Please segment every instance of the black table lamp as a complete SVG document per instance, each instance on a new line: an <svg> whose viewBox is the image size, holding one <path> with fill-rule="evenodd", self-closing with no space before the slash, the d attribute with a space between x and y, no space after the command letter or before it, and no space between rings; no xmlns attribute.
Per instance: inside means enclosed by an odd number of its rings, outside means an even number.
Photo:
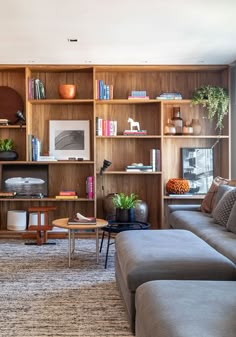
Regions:
<svg viewBox="0 0 236 337"><path fill-rule="evenodd" d="M102 177L102 194L104 198L104 185L103 172L106 171L106 170L112 163L109 161L105 159L104 158L103 165L100 169L100 174Z"/></svg>

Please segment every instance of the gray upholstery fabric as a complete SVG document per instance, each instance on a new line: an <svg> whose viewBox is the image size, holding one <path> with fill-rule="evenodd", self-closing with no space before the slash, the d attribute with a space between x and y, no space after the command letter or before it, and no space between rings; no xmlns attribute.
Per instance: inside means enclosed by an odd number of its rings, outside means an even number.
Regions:
<svg viewBox="0 0 236 337"><path fill-rule="evenodd" d="M152 281L144 284L139 287L136 292L136 337L236 337L236 282L228 281L166 281Z"/></svg>
<svg viewBox="0 0 236 337"><path fill-rule="evenodd" d="M236 264L236 237L234 233L228 231L227 228L222 226L215 223L213 218L208 214L200 212L188 211L176 211L171 214L169 220L170 226L175 229L183 229L188 230L192 232L201 238L214 248L219 252L227 257ZM234 221L232 218L232 222L236 222L236 216Z"/></svg>
<svg viewBox="0 0 236 337"><path fill-rule="evenodd" d="M232 190L225 193L224 194L213 211L212 214L213 217L216 222L223 226L226 226L228 220L233 206L236 200L236 188L233 188Z"/></svg>
<svg viewBox="0 0 236 337"><path fill-rule="evenodd" d="M221 199L225 193L230 191L235 188L232 186L222 184L222 186L221 184L218 188L218 191L217 191L215 199L215 203L214 207L216 207L218 203Z"/></svg>
<svg viewBox="0 0 236 337"><path fill-rule="evenodd" d="M230 214L228 221L226 225L227 230L228 230L236 234L236 202L235 202Z"/></svg>
<svg viewBox="0 0 236 337"><path fill-rule="evenodd" d="M116 237L116 258L115 262L116 268L116 280L124 298L129 316L130 322L132 327L135 317L135 311L134 302L130 301L131 293L135 293L138 286L151 280L172 280L176 279L183 280L236 280L236 266L229 260L215 250L202 240L189 231L181 230L153 230L149 231L130 231L119 233Z"/></svg>

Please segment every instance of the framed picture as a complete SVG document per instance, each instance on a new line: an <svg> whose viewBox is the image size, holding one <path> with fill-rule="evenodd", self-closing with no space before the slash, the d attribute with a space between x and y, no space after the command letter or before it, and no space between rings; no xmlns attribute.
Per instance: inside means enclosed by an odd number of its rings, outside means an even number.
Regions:
<svg viewBox="0 0 236 337"><path fill-rule="evenodd" d="M49 120L49 134L50 142L49 147L50 155L60 160L67 160L72 158L76 159L90 160L90 143L89 124L89 120Z"/></svg>
<svg viewBox="0 0 236 337"><path fill-rule="evenodd" d="M213 148L181 148L182 162L182 177L190 181L190 189L189 193L196 194L206 194L209 189L214 177L213 156Z"/></svg>

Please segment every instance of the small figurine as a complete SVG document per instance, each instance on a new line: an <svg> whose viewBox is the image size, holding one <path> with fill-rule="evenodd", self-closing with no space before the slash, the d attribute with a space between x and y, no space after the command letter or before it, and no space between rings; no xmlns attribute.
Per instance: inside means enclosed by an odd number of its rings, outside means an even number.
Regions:
<svg viewBox="0 0 236 337"><path fill-rule="evenodd" d="M130 130L133 131L133 128L137 127L137 131L140 130L140 126L139 122L134 121L132 118L128 118L128 123L130 123Z"/></svg>

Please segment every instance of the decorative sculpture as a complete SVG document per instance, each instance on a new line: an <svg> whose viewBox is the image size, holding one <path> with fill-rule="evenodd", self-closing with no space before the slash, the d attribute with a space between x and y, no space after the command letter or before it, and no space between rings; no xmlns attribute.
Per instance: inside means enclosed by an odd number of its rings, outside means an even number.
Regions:
<svg viewBox="0 0 236 337"><path fill-rule="evenodd" d="M133 131L136 126L138 131L139 129L140 131L140 126L139 122L134 121L132 118L128 118L128 123L130 123L130 130L132 130Z"/></svg>

